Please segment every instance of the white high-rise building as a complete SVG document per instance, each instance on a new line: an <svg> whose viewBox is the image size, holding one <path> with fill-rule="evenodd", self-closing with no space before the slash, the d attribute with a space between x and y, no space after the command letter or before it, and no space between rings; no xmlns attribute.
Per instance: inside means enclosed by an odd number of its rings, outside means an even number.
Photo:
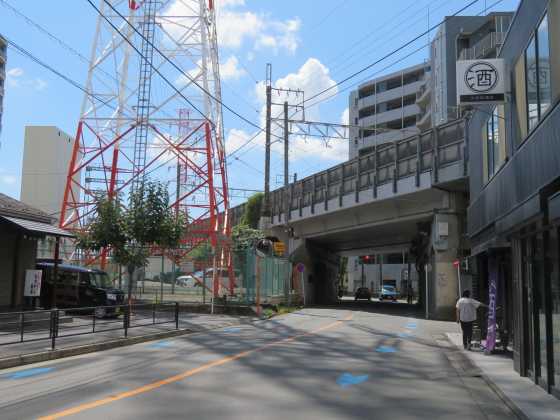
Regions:
<svg viewBox="0 0 560 420"><path fill-rule="evenodd" d="M72 154L73 138L65 132L54 126L27 126L25 129L24 150L22 170L22 179L20 200L25 203L41 210L57 220L59 219L70 159ZM38 245L38 258L51 258L53 251L54 244L45 242ZM69 257L65 251L61 257Z"/></svg>

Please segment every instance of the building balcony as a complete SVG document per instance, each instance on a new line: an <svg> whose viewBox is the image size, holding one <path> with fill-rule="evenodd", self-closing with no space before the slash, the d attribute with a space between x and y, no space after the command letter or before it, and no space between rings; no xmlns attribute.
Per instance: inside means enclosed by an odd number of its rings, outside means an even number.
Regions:
<svg viewBox="0 0 560 420"><path fill-rule="evenodd" d="M369 107L405 96L416 94L421 87L424 83L424 81L420 80L400 87L380 92L376 95L367 96L358 100L358 109Z"/></svg>
<svg viewBox="0 0 560 420"><path fill-rule="evenodd" d="M393 121L399 120L404 117L405 118L416 115L420 113L420 109L418 105L412 104L413 105L408 105L401 108L397 108L387 111L378 113L377 115L373 115L369 116L359 119L359 125L363 127L373 127L377 124L378 125Z"/></svg>
<svg viewBox="0 0 560 420"><path fill-rule="evenodd" d="M471 47L462 50L459 56L459 60L471 60L483 58L488 57L490 54L495 55L496 51L503 43L505 39L506 33L502 32L491 32L481 39L481 40Z"/></svg>

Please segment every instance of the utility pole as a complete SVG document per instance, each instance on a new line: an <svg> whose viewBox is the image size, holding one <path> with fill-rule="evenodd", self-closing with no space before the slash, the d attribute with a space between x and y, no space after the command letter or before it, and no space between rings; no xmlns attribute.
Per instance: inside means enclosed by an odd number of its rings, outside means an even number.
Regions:
<svg viewBox="0 0 560 420"><path fill-rule="evenodd" d="M271 64L267 62L266 71L266 105L265 140L265 174L264 201L261 213L262 217L270 217L270 159L271 137L271 126L272 88L272 75Z"/></svg>
<svg viewBox="0 0 560 420"><path fill-rule="evenodd" d="M289 181L289 144L288 107L288 103L286 100L284 103L284 187L285 203L284 207L285 213L285 223L287 228L289 220L289 216L288 216L290 208L288 189Z"/></svg>

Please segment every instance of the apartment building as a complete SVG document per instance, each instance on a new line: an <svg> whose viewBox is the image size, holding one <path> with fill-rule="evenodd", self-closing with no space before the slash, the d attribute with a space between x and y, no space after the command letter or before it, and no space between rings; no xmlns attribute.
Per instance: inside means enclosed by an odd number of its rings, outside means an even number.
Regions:
<svg viewBox="0 0 560 420"><path fill-rule="evenodd" d="M457 107L456 94L456 60L467 60L496 57L499 50L502 45L513 17L513 12L494 12L484 16L457 16L447 17L445 21L440 27L431 43L430 61L431 65L430 77L424 79L424 83L420 88L416 103L420 109L417 127L421 130L425 130L431 127L446 123L461 116Z"/></svg>
<svg viewBox="0 0 560 420"><path fill-rule="evenodd" d="M7 62L7 44L4 38L0 34L0 134L1 136L2 128L3 102L5 91L6 68Z"/></svg>
<svg viewBox="0 0 560 420"><path fill-rule="evenodd" d="M420 109L416 102L417 94L430 70L429 64L418 64L372 80L360 85L357 90L350 92L349 103L350 130L349 159L354 158L360 154L366 154L376 145L401 139L419 133L416 124Z"/></svg>

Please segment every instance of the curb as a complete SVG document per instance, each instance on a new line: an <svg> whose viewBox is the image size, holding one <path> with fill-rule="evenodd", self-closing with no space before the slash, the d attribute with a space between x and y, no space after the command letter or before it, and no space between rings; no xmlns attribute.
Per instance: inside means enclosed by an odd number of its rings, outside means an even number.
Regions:
<svg viewBox="0 0 560 420"><path fill-rule="evenodd" d="M520 420L530 420L530 418L517 406L513 400L512 400L506 395L503 392L487 375L481 373L481 377L490 388L504 403Z"/></svg>
<svg viewBox="0 0 560 420"><path fill-rule="evenodd" d="M38 353L24 354L0 359L0 370L10 368L69 357L112 349L161 339L206 332L239 324L237 323L229 323L200 331L189 329L182 329L162 332L127 338L123 338L97 343L52 350Z"/></svg>
<svg viewBox="0 0 560 420"><path fill-rule="evenodd" d="M502 401L516 416L519 420L530 420L530 419L517 404L504 393L498 385L497 385L485 374L483 372L469 356L466 352L463 357L465 357L478 368L480 376L489 387ZM448 342L457 349L461 350L461 347L457 345L452 341L447 333L445 335Z"/></svg>

